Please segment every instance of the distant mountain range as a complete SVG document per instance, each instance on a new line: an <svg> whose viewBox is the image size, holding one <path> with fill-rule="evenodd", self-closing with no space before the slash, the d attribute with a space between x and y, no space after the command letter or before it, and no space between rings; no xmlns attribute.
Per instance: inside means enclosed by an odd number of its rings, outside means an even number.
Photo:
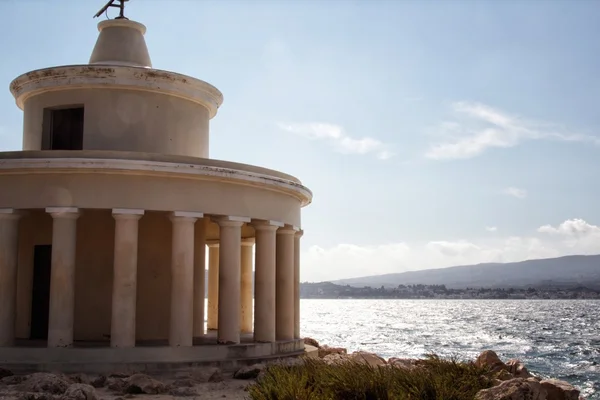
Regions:
<svg viewBox="0 0 600 400"><path fill-rule="evenodd" d="M401 284L446 285L447 288L462 289L469 287L474 288L517 288L529 286L535 287L546 286L568 286L579 285L591 288L600 288L600 254L589 256L567 256L556 258L530 260L511 263L491 263L414 271L347 279L332 281L332 283L357 287L369 286L374 287L396 287Z"/></svg>

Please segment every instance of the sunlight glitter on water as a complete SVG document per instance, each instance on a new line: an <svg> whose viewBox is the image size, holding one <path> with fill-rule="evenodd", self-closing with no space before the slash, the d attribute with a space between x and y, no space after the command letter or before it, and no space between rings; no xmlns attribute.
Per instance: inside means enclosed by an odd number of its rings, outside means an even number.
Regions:
<svg viewBox="0 0 600 400"><path fill-rule="evenodd" d="M422 357L428 353L435 353L445 357L455 356L461 359L473 359L484 349L493 349L502 359L519 358L533 373L565 380L579 387L586 398L600 400L600 301L544 300L333 300L303 299L301 303L302 335L312 337L325 344L346 347L349 351L362 350L374 352L384 357Z"/></svg>

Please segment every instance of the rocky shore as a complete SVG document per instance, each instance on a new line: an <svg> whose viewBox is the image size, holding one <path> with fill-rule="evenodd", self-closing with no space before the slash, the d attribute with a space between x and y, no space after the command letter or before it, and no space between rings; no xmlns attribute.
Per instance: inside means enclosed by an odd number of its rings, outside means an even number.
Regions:
<svg viewBox="0 0 600 400"><path fill-rule="evenodd" d="M503 362L493 350L486 350L479 355L476 360L470 361L477 366L489 369L494 376L492 388L481 390L476 396L474 400L581 400L580 391L567 382L554 379L545 379L532 375L523 363L517 359L513 359ZM415 359L390 358L386 360L376 354L360 351L349 353L345 348L322 346L314 339L306 338L304 343L318 348L318 356L325 362L329 364L341 363L350 361L366 363L375 366L382 366L402 368L418 368L421 360Z"/></svg>
<svg viewBox="0 0 600 400"><path fill-rule="evenodd" d="M226 373L215 367L196 368L170 376L151 376L141 373L131 374L115 373L104 375L89 375L79 374L67 375L59 373L35 373L28 375L15 375L11 371L0 368L0 399L29 400L118 400L132 398L159 400L178 398L219 399L248 399L247 386L254 384L271 364L302 365L303 359L286 359L243 367L233 373ZM493 386L477 393L475 400L581 400L580 392L567 382L551 379L543 379L530 373L524 364L517 360L502 361L493 351L488 350L481 353L476 360L471 361L474 365L488 369L493 379ZM348 362L362 363L377 367L410 369L422 367L424 360L413 359L391 358L387 360L373 353L358 351L350 353L343 348L320 345L315 339L305 338L305 344L313 347L310 357L318 358L329 365L338 365Z"/></svg>

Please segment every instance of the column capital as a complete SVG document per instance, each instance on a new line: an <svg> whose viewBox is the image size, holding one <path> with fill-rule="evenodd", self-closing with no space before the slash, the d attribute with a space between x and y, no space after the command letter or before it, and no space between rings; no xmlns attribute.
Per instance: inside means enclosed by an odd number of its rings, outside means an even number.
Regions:
<svg viewBox="0 0 600 400"><path fill-rule="evenodd" d="M77 219L80 215L79 208L75 207L48 207L44 210L54 218Z"/></svg>
<svg viewBox="0 0 600 400"><path fill-rule="evenodd" d="M117 220L138 220L144 215L145 211L142 209L120 209L116 208L112 210L112 216Z"/></svg>
<svg viewBox="0 0 600 400"><path fill-rule="evenodd" d="M301 238L303 236L304 232L301 228L300 230L296 231L295 236L297 238Z"/></svg>
<svg viewBox="0 0 600 400"><path fill-rule="evenodd" d="M197 212L174 211L170 213L169 218L172 222L182 222L186 221L191 222L196 222L199 218L203 218L205 214Z"/></svg>
<svg viewBox="0 0 600 400"><path fill-rule="evenodd" d="M207 239L206 241L206 245L210 248L218 248L220 243L219 240L215 239Z"/></svg>
<svg viewBox="0 0 600 400"><path fill-rule="evenodd" d="M16 220L23 216L24 213L18 210L9 208L4 208L0 209L0 220Z"/></svg>
<svg viewBox="0 0 600 400"><path fill-rule="evenodd" d="M238 216L213 216L211 219L221 227L241 227L245 223L251 222L250 218Z"/></svg>
<svg viewBox="0 0 600 400"><path fill-rule="evenodd" d="M204 217L204 213L199 212L179 211L174 211L170 214L174 217L185 217L199 219Z"/></svg>
<svg viewBox="0 0 600 400"><path fill-rule="evenodd" d="M260 231L260 230L273 231L277 230L277 229L285 226L285 224L284 223L272 220L263 220L253 219L251 223L251 225L255 230Z"/></svg>
<svg viewBox="0 0 600 400"><path fill-rule="evenodd" d="M285 225L284 227L280 227L277 231L277 234L282 235L294 235L299 231L298 228L295 227L290 225Z"/></svg>

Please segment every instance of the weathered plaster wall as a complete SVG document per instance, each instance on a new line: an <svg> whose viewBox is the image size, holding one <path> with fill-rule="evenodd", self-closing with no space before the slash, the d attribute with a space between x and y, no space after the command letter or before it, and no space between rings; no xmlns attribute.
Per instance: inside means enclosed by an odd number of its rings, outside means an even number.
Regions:
<svg viewBox="0 0 600 400"><path fill-rule="evenodd" d="M113 150L171 154L209 158L209 113L208 109L196 103L176 97L154 92L130 90L88 88L45 92L29 98L24 105L23 150L40 150L42 143L42 127L44 108L72 106L85 106L84 121L83 150Z"/></svg>

